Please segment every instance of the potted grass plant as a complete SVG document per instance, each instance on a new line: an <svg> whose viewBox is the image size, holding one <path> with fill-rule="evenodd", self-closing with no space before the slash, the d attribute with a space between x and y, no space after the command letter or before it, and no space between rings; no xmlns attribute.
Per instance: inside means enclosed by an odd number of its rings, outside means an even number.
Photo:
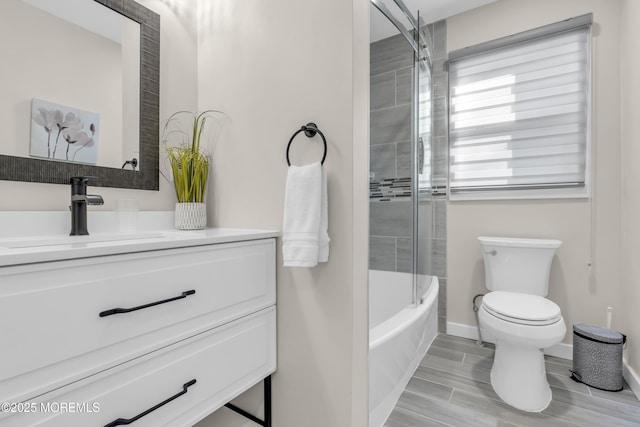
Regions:
<svg viewBox="0 0 640 427"><path fill-rule="evenodd" d="M168 162L171 170L171 178L175 188L177 199L175 211L175 228L186 230L202 229L206 227L207 223L205 199L212 157L202 140L205 138L207 123L217 115L225 114L216 110L207 110L200 113L195 113L188 111L179 111L171 115L164 126L163 138Z"/></svg>

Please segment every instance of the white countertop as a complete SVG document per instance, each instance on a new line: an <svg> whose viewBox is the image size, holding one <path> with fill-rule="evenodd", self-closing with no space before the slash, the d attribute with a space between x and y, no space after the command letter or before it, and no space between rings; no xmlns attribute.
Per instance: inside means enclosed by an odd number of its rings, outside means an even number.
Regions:
<svg viewBox="0 0 640 427"><path fill-rule="evenodd" d="M270 238L279 236L279 231L269 230L214 228L190 231L177 230L168 225L172 220L157 212L147 217L143 211L138 214L144 219L156 218L161 220L147 221L139 221L140 227L132 232L118 232L103 226L110 221L95 221L93 225L96 232L92 232L91 216L88 220L90 236L68 236L68 231L60 233L60 225L54 226L51 234L35 234L34 231L43 230L41 219L59 217L50 213L30 213L22 216L18 213L0 212L0 267L54 261L167 249ZM30 221L39 221L38 226L31 227L23 232L19 231L26 216Z"/></svg>

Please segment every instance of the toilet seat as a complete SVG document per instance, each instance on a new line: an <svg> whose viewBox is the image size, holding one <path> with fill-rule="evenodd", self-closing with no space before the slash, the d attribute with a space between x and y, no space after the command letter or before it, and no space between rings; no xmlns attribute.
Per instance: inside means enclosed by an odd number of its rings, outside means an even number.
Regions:
<svg viewBox="0 0 640 427"><path fill-rule="evenodd" d="M561 320L561 311L558 305L551 301L543 297L535 295L520 293L500 291L495 291L487 294L483 297L482 304L483 308L491 315L498 318L513 323L534 326L544 326L553 324Z"/></svg>

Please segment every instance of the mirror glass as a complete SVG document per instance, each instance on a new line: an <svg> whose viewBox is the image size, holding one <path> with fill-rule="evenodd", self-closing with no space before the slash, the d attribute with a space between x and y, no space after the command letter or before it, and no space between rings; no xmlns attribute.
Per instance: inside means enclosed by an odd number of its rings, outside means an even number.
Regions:
<svg viewBox="0 0 640 427"><path fill-rule="evenodd" d="M4 0L0 5L0 53L5 62L0 79L0 128L4 131L0 143L0 179L56 183L67 183L71 175L87 175L99 178L90 185L130 188L158 189L158 132L159 16L132 0Z"/></svg>
<svg viewBox="0 0 640 427"><path fill-rule="evenodd" d="M138 157L140 25L92 0L5 0L0 5L0 53L3 58L10 58L13 65L3 69L3 77L0 81L0 93L4 94L0 107L0 126L4 131L4 138L0 139L2 154L25 157L34 156L62 161L79 161L104 167L121 168L126 160ZM45 116L60 110L63 123L71 128L81 125L65 119L70 110L92 112L91 121L85 119L79 132L85 132L80 137L59 127L51 129L50 124L56 117L44 117L41 109L46 109ZM49 150L39 149L33 144L41 142L42 148L48 139ZM95 151L95 164L92 157L81 155ZM87 129L92 123L94 131Z"/></svg>

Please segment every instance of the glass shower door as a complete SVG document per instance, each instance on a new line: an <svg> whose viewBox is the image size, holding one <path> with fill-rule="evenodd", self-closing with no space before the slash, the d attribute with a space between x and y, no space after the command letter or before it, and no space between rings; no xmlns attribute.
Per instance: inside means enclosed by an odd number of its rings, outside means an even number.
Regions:
<svg viewBox="0 0 640 427"><path fill-rule="evenodd" d="M393 293L406 305L418 305L431 281L431 246L433 230L433 219L431 193L431 66L429 57L430 37L420 18L412 15L401 1L371 0L374 10L370 20L381 18L381 23L393 28L371 43L370 164L370 209L369 264L372 276L383 278L385 282L393 282ZM395 18L390 8L393 2L398 8ZM377 287L378 280L370 280L370 287Z"/></svg>

